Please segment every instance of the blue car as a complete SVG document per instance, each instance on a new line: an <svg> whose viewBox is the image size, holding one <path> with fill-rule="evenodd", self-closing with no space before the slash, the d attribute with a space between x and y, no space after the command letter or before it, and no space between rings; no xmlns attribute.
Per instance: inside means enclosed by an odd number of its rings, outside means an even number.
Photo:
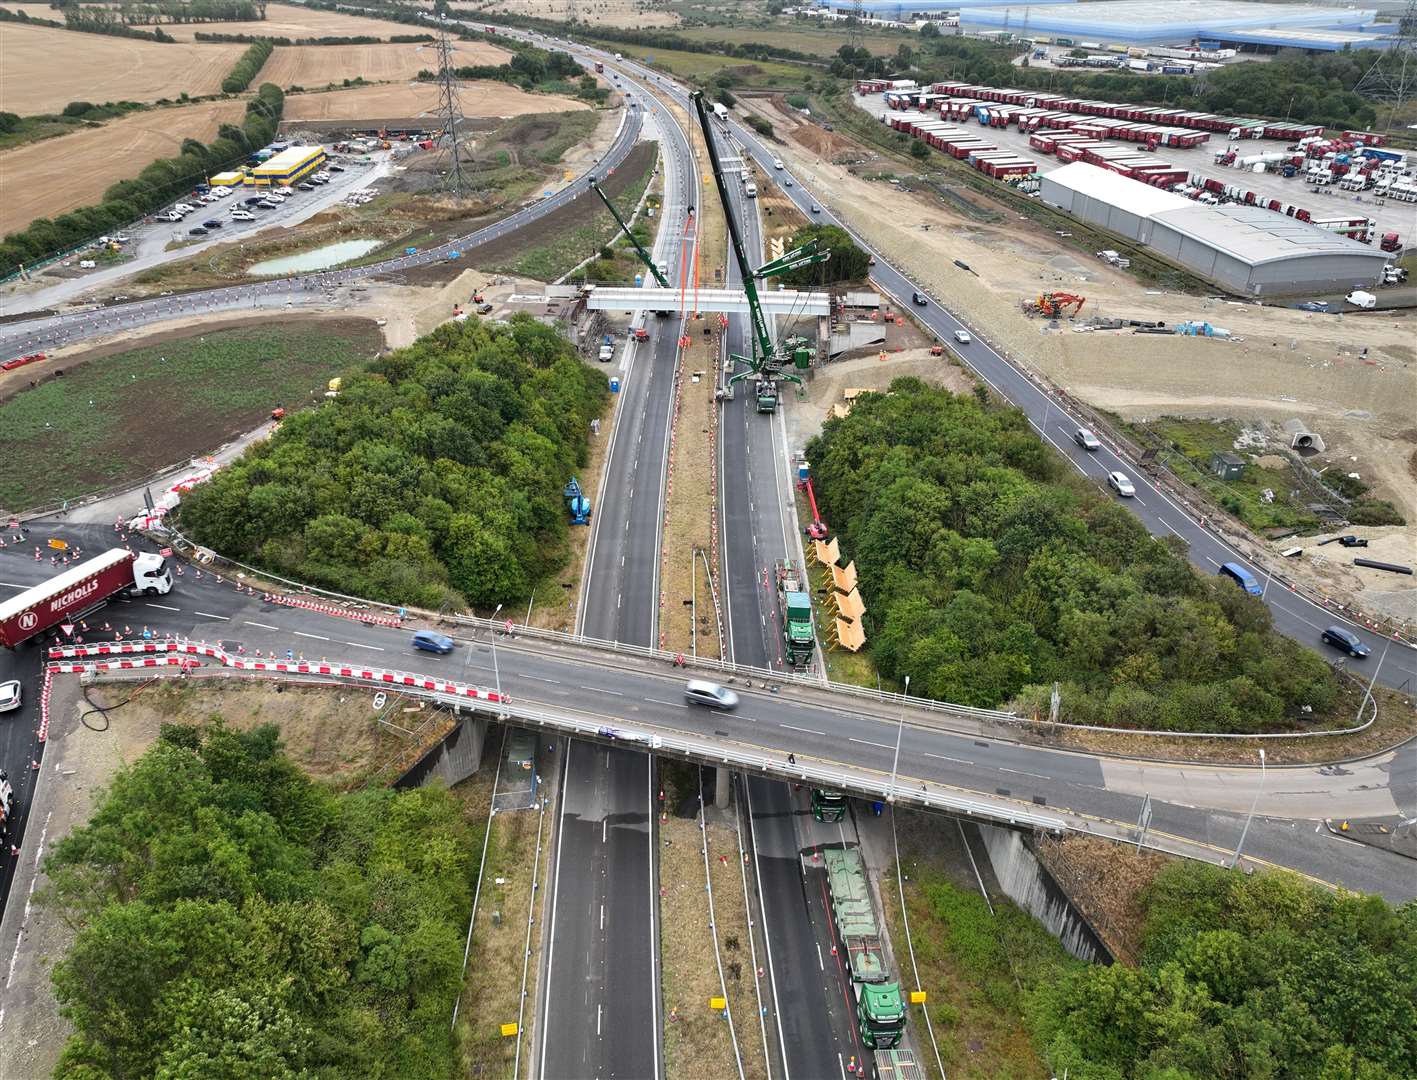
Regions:
<svg viewBox="0 0 1417 1080"><path fill-rule="evenodd" d="M418 631L413 636L411 643L414 649L441 654L450 654L454 648L454 643L453 639L445 635L430 631Z"/></svg>
<svg viewBox="0 0 1417 1080"><path fill-rule="evenodd" d="M1258 596L1263 595L1263 590L1254 576L1247 568L1236 562L1228 562L1221 565L1218 571L1219 575L1230 579L1251 595Z"/></svg>

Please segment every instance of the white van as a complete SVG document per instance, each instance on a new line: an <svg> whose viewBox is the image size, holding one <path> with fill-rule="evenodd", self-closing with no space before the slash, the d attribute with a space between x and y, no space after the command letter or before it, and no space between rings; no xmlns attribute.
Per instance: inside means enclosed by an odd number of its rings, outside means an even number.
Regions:
<svg viewBox="0 0 1417 1080"><path fill-rule="evenodd" d="M1348 303L1361 309L1374 309L1376 305L1376 296L1365 291L1359 290L1348 294L1345 298Z"/></svg>

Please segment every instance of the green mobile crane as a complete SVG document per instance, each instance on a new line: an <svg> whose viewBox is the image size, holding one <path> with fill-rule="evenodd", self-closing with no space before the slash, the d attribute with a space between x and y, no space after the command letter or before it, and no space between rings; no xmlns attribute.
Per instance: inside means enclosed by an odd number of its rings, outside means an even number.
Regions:
<svg viewBox="0 0 1417 1080"><path fill-rule="evenodd" d="M729 197L725 176L717 150L714 131L701 92L691 94L703 133L717 190L723 207L731 244L746 296L752 330L752 356L731 355L731 360L745 368L730 376L729 386L749 378L756 379L756 399L758 412L775 411L777 398L773 380L781 378L801 386L802 380L790 368L807 368L812 352L800 338L776 343L770 333L757 291L757 281L780 275L794 269L823 262L830 258L830 251L819 251L816 238L753 270L749 263Z"/></svg>
<svg viewBox="0 0 1417 1080"><path fill-rule="evenodd" d="M633 246L638 256L644 263L660 286L666 289L670 288L668 279L645 250L601 188L596 178L590 177L587 184L600 198L620 228Z"/></svg>

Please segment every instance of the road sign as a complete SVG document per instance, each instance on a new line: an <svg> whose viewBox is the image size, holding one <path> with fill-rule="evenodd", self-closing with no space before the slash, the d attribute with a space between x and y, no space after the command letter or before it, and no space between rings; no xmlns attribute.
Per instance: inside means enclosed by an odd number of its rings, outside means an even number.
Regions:
<svg viewBox="0 0 1417 1080"><path fill-rule="evenodd" d="M500 1026L500 1032L503 1037L513 1037L517 1035L519 1030L518 1024L514 1022L504 1023Z"/></svg>
<svg viewBox="0 0 1417 1080"><path fill-rule="evenodd" d="M161 557L166 558L171 557L173 553L172 547L165 547L160 549L159 553Z"/></svg>
<svg viewBox="0 0 1417 1080"><path fill-rule="evenodd" d="M923 990L915 990L910 992L909 999L911 1004L925 1004L927 999L927 993Z"/></svg>
<svg viewBox="0 0 1417 1080"><path fill-rule="evenodd" d="M56 538L50 538L47 543L49 548L62 551L67 550L69 545L64 540Z"/></svg>
<svg viewBox="0 0 1417 1080"><path fill-rule="evenodd" d="M74 624L61 624L61 628L66 635L72 635L74 630Z"/></svg>
<svg viewBox="0 0 1417 1080"><path fill-rule="evenodd" d="M710 998L710 1008L716 1011L724 1011L727 1007L726 998L721 996L715 996Z"/></svg>

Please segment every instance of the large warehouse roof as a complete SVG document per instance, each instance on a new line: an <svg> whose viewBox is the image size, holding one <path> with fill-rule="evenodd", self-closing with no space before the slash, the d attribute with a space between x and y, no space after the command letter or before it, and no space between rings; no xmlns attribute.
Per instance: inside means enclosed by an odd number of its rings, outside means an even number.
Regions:
<svg viewBox="0 0 1417 1080"><path fill-rule="evenodd" d="M1164 212L1192 208L1195 204L1190 200L1157 187L1145 184L1091 164L1079 161L1062 166L1045 174L1050 182L1117 207L1139 217L1150 218Z"/></svg>
<svg viewBox="0 0 1417 1080"><path fill-rule="evenodd" d="M1245 206L1205 207L1184 200L1186 207L1153 215L1154 220L1179 233L1252 266L1278 261L1336 255L1383 256L1371 246L1259 207Z"/></svg>

